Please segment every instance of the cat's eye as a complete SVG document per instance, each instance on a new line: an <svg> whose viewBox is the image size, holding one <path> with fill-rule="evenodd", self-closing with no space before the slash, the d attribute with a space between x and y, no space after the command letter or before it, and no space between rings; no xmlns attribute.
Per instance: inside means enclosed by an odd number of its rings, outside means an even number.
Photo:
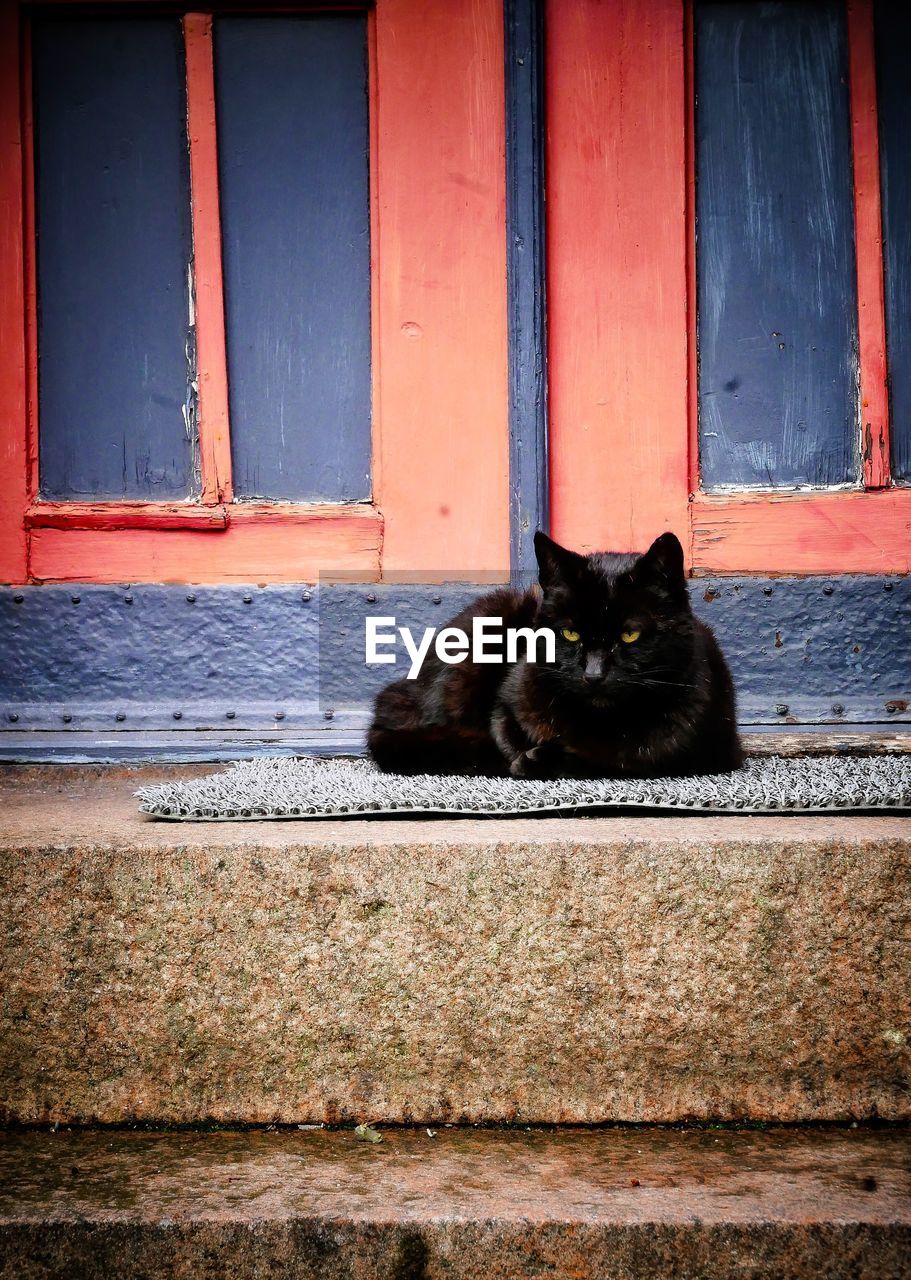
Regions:
<svg viewBox="0 0 911 1280"><path fill-rule="evenodd" d="M577 643L580 639L580 633L568 628L562 628L561 633L564 639L571 643Z"/></svg>
<svg viewBox="0 0 911 1280"><path fill-rule="evenodd" d="M621 632L621 639L624 644L633 644L640 638L641 632L637 629L635 629Z"/></svg>

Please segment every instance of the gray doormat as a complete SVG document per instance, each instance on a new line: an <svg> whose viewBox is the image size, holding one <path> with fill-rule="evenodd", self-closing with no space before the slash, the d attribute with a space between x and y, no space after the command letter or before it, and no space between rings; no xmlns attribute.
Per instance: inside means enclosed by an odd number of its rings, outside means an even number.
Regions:
<svg viewBox="0 0 911 1280"><path fill-rule="evenodd" d="M665 809L704 812L730 811L738 813L856 811L911 809L911 755L752 758L735 774L673 779L528 781L498 778L423 775L410 777L383 774L365 759L263 758L232 764L226 771L196 780L167 782L139 789L140 811L157 818L188 821L290 819L407 815L417 813L459 815L511 815L583 809Z"/></svg>

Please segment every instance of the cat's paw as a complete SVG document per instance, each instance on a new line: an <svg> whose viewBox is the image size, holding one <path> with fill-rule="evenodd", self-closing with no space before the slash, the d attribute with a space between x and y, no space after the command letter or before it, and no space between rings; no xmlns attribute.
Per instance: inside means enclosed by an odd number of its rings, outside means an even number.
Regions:
<svg viewBox="0 0 911 1280"><path fill-rule="evenodd" d="M510 772L513 777L524 779L542 779L551 776L552 769L548 766L552 758L552 753L546 745L542 744L529 749L514 758L510 766Z"/></svg>

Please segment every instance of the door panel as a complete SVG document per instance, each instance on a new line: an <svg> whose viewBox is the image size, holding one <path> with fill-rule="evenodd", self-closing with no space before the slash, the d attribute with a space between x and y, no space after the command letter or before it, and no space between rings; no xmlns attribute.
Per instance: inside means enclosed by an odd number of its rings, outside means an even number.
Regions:
<svg viewBox="0 0 911 1280"><path fill-rule="evenodd" d="M857 481L859 468L857 384L857 310L847 46L843 6L839 3L725 3L697 0L694 6L695 78L695 160L700 472L704 489L726 486L779 487L836 485Z"/></svg>
<svg viewBox="0 0 911 1280"><path fill-rule="evenodd" d="M185 499L193 489L192 384L194 378L188 278L191 252L185 77L180 23L177 18L38 20L33 31L34 71L40 452L40 487L43 498Z"/></svg>
<svg viewBox="0 0 911 1280"><path fill-rule="evenodd" d="M233 485L236 497L306 501L362 500L370 497L371 412L370 231L366 16L218 17L214 30Z"/></svg>

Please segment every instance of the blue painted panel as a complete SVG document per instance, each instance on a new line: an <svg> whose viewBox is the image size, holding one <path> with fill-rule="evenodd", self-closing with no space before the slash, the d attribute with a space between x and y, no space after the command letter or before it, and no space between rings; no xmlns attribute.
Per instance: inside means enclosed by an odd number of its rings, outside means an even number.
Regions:
<svg viewBox="0 0 911 1280"><path fill-rule="evenodd" d="M698 0L695 8L697 220L700 457L703 486L750 485L759 487L828 486L858 478L856 299L852 175L844 5L838 2L725 2Z"/></svg>
<svg viewBox="0 0 911 1280"><path fill-rule="evenodd" d="M876 48L884 242L885 293L891 411L892 474L896 481L911 484L911 10L905 0L900 3L878 0L875 10Z"/></svg>
<svg viewBox="0 0 911 1280"><path fill-rule="evenodd" d="M506 118L507 274L510 404L510 558L514 580L537 569L533 540L536 529L549 529L547 429L546 302L544 179L544 0L504 0Z"/></svg>
<svg viewBox="0 0 911 1280"><path fill-rule="evenodd" d="M38 20L34 32L37 203L40 486L43 497L68 499L105 498L171 499L189 496L193 482L194 451L185 422L185 406L192 410L188 365L189 321L188 275L191 247L185 77L180 26L177 18Z"/></svg>
<svg viewBox="0 0 911 1280"><path fill-rule="evenodd" d="M306 500L348 500L369 498L371 443L369 177L366 24L364 15L218 19L215 28L216 81L234 489L237 496Z"/></svg>
<svg viewBox="0 0 911 1280"><path fill-rule="evenodd" d="M59 757L61 732L93 733L112 743L120 735L127 755L137 732L200 731L290 736L309 743L328 738L345 751L366 726L372 693L401 671L391 666L364 666L364 618L369 615L393 616L419 634L424 626L441 627L475 591L471 588L380 585L312 588L291 586L245 587L51 585L0 589L0 755L16 755L16 736L41 731ZM798 579L721 578L691 584L696 611L714 628L731 665L738 689L740 720L745 725L911 723L911 577L850 576Z"/></svg>

